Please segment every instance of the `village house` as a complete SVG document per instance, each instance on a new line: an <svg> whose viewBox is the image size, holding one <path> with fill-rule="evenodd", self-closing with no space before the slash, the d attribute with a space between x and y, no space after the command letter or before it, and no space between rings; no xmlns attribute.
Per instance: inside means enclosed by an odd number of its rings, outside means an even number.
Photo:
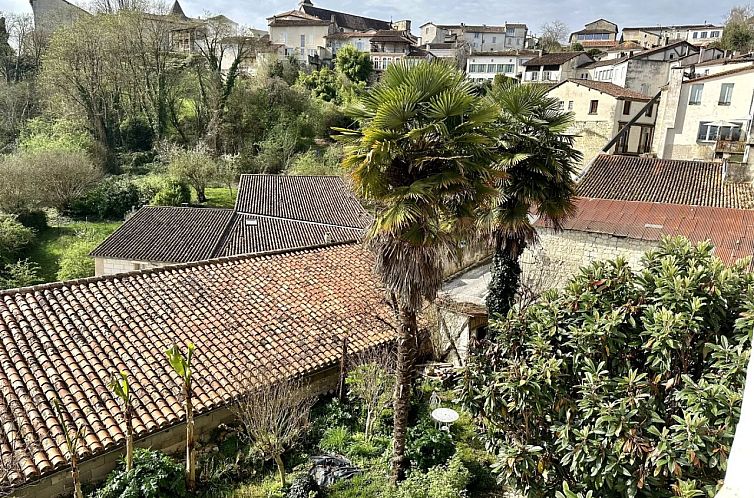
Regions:
<svg viewBox="0 0 754 498"><path fill-rule="evenodd" d="M706 76L754 65L754 53L746 53L748 54L732 55L725 57L721 56L716 58L693 64L687 64L690 73L692 69L695 76Z"/></svg>
<svg viewBox="0 0 754 498"><path fill-rule="evenodd" d="M750 159L750 135L753 110L754 82L754 66L746 65L735 69L722 71L699 77L687 68L676 68L671 71L669 84L663 88L657 119L657 128L652 150L660 157L666 159L691 159L709 161L725 161L731 163L748 163Z"/></svg>
<svg viewBox="0 0 754 498"><path fill-rule="evenodd" d="M420 27L421 45L441 43L459 44L468 47L469 53L478 53L499 52L524 49L528 32L527 25L518 23L506 23L502 25L467 25L463 23L456 25L440 25L429 22Z"/></svg>
<svg viewBox="0 0 754 498"><path fill-rule="evenodd" d="M466 72L469 79L476 82L491 81L498 75L502 75L511 78L521 80L525 68L524 64L533 58L538 57L541 53L537 51L529 50L515 50L517 51L500 52L478 53L471 54L467 59L466 66Z"/></svg>
<svg viewBox="0 0 754 498"><path fill-rule="evenodd" d="M584 29L570 34L569 41L570 44L580 44L585 50L594 49L598 49L602 50L610 48L617 44L618 25L604 19L599 19L590 23L586 24Z"/></svg>
<svg viewBox="0 0 754 498"><path fill-rule="evenodd" d="M580 68L586 65L595 62L593 58L584 52L561 52L557 53L549 53L531 59L523 63L525 67L524 75L522 81L526 83L546 83L555 84L569 79L586 78L589 74Z"/></svg>
<svg viewBox="0 0 754 498"><path fill-rule="evenodd" d="M372 52L372 39L379 33L387 31L395 31L396 33L389 35L394 43L403 44L398 38L410 38L411 23L407 20L392 22L316 7L310 0L301 0L298 9L274 15L268 18L268 23L271 41L284 46L285 55L296 58L301 64L318 67L332 64L334 53L349 36L335 36L342 34L354 34L353 44L357 47L361 46L363 51ZM366 35L358 37L357 33ZM395 53L388 50L384 53ZM383 38L389 36L382 33ZM380 40L374 40L378 45Z"/></svg>
<svg viewBox="0 0 754 498"><path fill-rule="evenodd" d="M267 175L241 175L235 209L221 209L194 207L143 207L89 254L94 258L96 275L108 275L175 264L193 262L215 258L284 250L338 242L353 242L361 239L364 229L372 219L351 193L347 185L338 177Z"/></svg>
<svg viewBox="0 0 754 498"><path fill-rule="evenodd" d="M700 49L684 41L650 50L630 50L619 57L608 57L584 66L579 69L588 73L587 78L596 81L609 82L645 94L654 96L668 82L671 67L682 65L686 60L690 64L699 61Z"/></svg>
<svg viewBox="0 0 754 498"><path fill-rule="evenodd" d="M71 481L63 428L52 407L58 399L68 427L83 431L79 455L80 478L85 482L100 481L118 464L125 446L125 429L122 404L107 385L118 372L127 372L136 403L133 424L138 446L172 452L185 448L185 420L179 380L166 361L165 351L174 344L183 348L189 340L197 346L192 363L192 388L197 438L204 440L219 424L233 421L232 404L251 382L262 384L293 378L302 379L314 393L331 392L337 385L344 340L354 355L394 340L394 316L378 278L373 272L373 255L359 244L342 244L227 258L0 292L0 350L2 397L0 401L0 443L4 450L4 464L19 469L9 477L19 496L47 498L71 493Z"/></svg>
<svg viewBox="0 0 754 498"><path fill-rule="evenodd" d="M636 27L625 27L622 31L622 40L635 42L645 48L652 48L667 45L681 41L686 41L695 45L704 45L721 39L724 26L709 24L708 23L696 25L658 26Z"/></svg>
<svg viewBox="0 0 754 498"><path fill-rule="evenodd" d="M416 46L416 41L409 31L391 30L381 30L377 31L357 32L340 32L327 36L327 42L334 57L338 51L346 45L350 45L362 52L369 52L374 69L379 72L388 68L391 63L402 61L409 63L417 63L422 60L430 60L434 57L427 51Z"/></svg>
<svg viewBox="0 0 754 498"><path fill-rule="evenodd" d="M560 100L562 110L573 113L573 123L567 133L575 137L574 147L584 155L580 166L586 165L602 151L615 136L631 122L629 127L611 149L615 154L636 155L650 152L651 148L656 114L654 104L650 104L650 96L606 82L598 82L590 80L566 80L549 90L548 95Z"/></svg>

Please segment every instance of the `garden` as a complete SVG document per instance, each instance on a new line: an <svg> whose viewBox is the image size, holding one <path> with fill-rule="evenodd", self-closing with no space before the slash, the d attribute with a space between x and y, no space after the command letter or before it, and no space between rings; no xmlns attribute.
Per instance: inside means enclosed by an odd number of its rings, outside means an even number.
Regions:
<svg viewBox="0 0 754 498"><path fill-rule="evenodd" d="M518 496L572 498L600 496L670 498L714 497L721 485L740 409L754 326L754 278L747 270L748 260L728 267L716 258L709 243L692 244L681 238L664 240L657 249L646 254L640 270L630 268L624 260L601 261L583 269L560 291L548 290L535 303L516 304L506 316L493 319L489 337L475 345L465 367L455 368L431 362L418 366L412 388L405 453L410 464L404 480L391 482L396 349L374 351L348 358L342 396L309 396L304 385L293 380L251 390L234 404L235 421L200 439L195 492L187 493L183 461L152 450L136 450L131 471L121 466L91 495L99 498L200 496L289 498L312 497L363 498L374 497L429 498ZM459 415L453 424L440 424L430 415L437 407L450 408Z"/></svg>

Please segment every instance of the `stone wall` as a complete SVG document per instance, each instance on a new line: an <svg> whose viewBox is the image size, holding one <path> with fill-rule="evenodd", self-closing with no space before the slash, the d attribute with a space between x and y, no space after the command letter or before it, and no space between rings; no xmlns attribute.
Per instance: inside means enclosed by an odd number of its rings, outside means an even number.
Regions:
<svg viewBox="0 0 754 498"><path fill-rule="evenodd" d="M639 268L642 255L657 245L656 242L633 239L602 234L568 230L556 234L552 229L538 229L540 240L536 246L528 248L522 257L522 269L525 273L542 272L550 272L541 279L548 282L550 287L560 287L564 285L569 277L577 273L580 268L599 260L614 259L620 255L627 259L632 267Z"/></svg>
<svg viewBox="0 0 754 498"><path fill-rule="evenodd" d="M71 496L73 491L72 481L70 477L70 470L66 468L18 490L10 496L21 498L51 498L63 495ZM135 441L136 447L156 449L182 458L185 451L185 424L181 423ZM124 452L124 448L120 447L112 451L80 462L80 475L83 483L100 482L116 467ZM206 441L212 431L221 424L232 422L235 418L234 412L226 406L196 417L195 418L195 433L197 440ZM339 367L328 367L305 379L312 393L321 394L331 392L336 388L339 377Z"/></svg>

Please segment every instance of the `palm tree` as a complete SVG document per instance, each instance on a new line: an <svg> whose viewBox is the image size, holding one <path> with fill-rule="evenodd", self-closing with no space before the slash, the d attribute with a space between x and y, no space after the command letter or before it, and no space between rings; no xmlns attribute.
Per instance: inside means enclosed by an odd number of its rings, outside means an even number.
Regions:
<svg viewBox="0 0 754 498"><path fill-rule="evenodd" d="M193 394L192 385L193 375L192 360L195 347L194 343L188 342L185 356L176 343L165 352L171 367L180 378L184 397L184 404L186 416L186 483L187 489L191 492L195 491L196 483L196 463L194 426Z"/></svg>
<svg viewBox="0 0 754 498"><path fill-rule="evenodd" d="M401 62L391 65L378 84L346 112L359 123L358 130L337 129L337 138L346 144L343 164L351 173L358 194L375 205L375 221L365 237L376 255L376 268L395 305L399 322L399 330L394 398L394 453L391 467L393 483L402 480L407 466L405 447L417 342L417 314L424 300L433 301L442 283L444 259L453 255L465 229L473 227L476 205L496 193L492 187L494 171L490 166L494 142L486 133L499 112L492 103L475 95L473 87L460 72L445 64L425 62L413 67Z"/></svg>
<svg viewBox="0 0 754 498"><path fill-rule="evenodd" d="M574 166L581 158L581 153L573 148L573 139L564 134L572 122L572 114L560 111L560 101L547 95L547 87L536 85L524 85L506 81L492 87L488 95L501 109L500 119L496 122L495 133L498 143L498 164L506 174L498 180L499 196L484 209L480 221L493 236L494 244L493 269L487 303L488 313L505 315L513 305L520 278L520 257L527 245L536 240L536 232L529 215L533 212L549 221L555 229L560 229L563 221L574 213L575 207L573 201L576 191Z"/></svg>
<svg viewBox="0 0 754 498"><path fill-rule="evenodd" d="M126 448L125 463L126 471L130 471L133 466L134 438L133 425L134 408L133 403L133 395L127 372L121 371L118 375L114 375L110 382L109 386L114 393L119 397L123 405L123 411L126 429Z"/></svg>

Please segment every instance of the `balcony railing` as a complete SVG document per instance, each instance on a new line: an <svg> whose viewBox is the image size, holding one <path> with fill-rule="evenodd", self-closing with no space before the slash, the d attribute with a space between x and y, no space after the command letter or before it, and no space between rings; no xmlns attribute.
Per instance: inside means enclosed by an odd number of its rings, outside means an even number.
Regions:
<svg viewBox="0 0 754 498"><path fill-rule="evenodd" d="M745 145L745 141L723 140L717 140L716 143L715 151L719 153L740 154L744 153Z"/></svg>

